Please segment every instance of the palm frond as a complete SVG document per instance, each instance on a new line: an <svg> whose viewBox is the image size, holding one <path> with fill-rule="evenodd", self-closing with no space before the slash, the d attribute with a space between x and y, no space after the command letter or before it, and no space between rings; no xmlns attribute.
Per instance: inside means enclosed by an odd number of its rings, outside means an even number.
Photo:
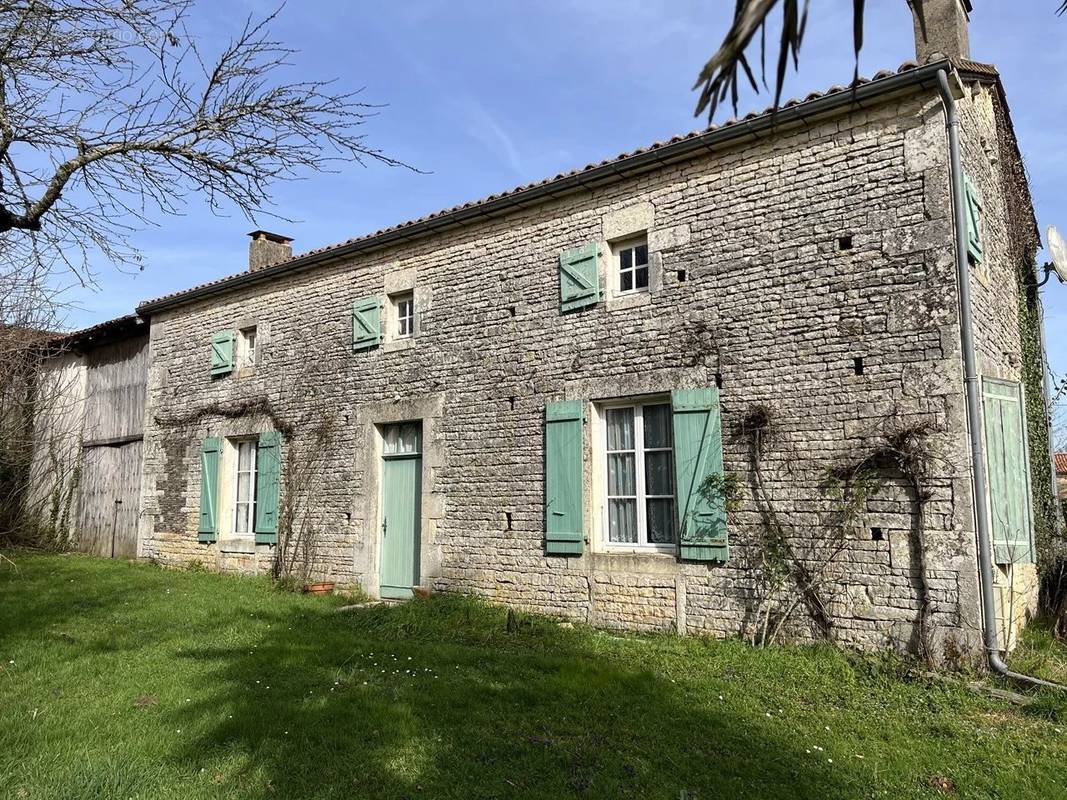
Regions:
<svg viewBox="0 0 1067 800"><path fill-rule="evenodd" d="M773 109L779 108L788 63L791 57L796 70L806 28L809 0L749 0L736 0L733 22L719 48L702 69L692 89L700 91L694 116L707 112L709 123L722 102L728 98L736 115L742 75L758 94L757 81L745 55L756 32L760 33L760 81L766 90L766 22L772 11L780 4L782 8L782 31L777 62ZM858 60L864 41L865 0L853 0L854 84L858 77ZM926 19L923 0L906 0L918 21L921 35L926 36ZM1060 15L1067 13L1067 0L1062 0L1056 13Z"/></svg>

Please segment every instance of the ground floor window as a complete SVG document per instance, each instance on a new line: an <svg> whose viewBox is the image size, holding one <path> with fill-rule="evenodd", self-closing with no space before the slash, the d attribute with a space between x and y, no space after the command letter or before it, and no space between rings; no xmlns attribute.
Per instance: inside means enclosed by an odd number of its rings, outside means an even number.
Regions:
<svg viewBox="0 0 1067 800"><path fill-rule="evenodd" d="M604 425L606 537L608 545L652 546L668 546L676 543L676 527L671 404L655 403L627 405L612 405L604 408Z"/></svg>
<svg viewBox="0 0 1067 800"><path fill-rule="evenodd" d="M234 533L239 534L250 534L254 531L255 519L257 460L257 443L253 439L233 442L236 457L235 462L234 487Z"/></svg>

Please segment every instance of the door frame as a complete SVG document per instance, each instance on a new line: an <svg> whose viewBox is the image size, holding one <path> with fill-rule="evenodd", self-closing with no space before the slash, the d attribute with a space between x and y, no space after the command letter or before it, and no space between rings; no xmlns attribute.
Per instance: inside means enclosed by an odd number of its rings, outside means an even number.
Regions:
<svg viewBox="0 0 1067 800"><path fill-rule="evenodd" d="M381 432L384 425L402 422L422 422L422 453L419 575L423 586L429 586L442 569L444 555L436 534L437 528L445 513L445 498L437 489L436 475L445 463L445 449L439 433L443 426L446 396L439 392L428 392L415 398L364 401L350 412L354 425L356 451L352 465L353 491L350 498L351 523L349 528L351 564L360 586L369 597L380 598L380 546L381 470L383 443Z"/></svg>
<svg viewBox="0 0 1067 800"><path fill-rule="evenodd" d="M378 467L378 596L384 598L382 576L382 561L385 556L385 494L386 490L385 475L386 464L403 461L414 461L418 464L415 474L415 507L412 511L413 522L412 539L412 568L414 579L411 593L396 594L392 593L390 599L403 599L414 594L414 587L419 585L422 578L422 445L423 438L422 420L405 420L401 422L388 422L377 426L381 449ZM405 425L416 426L418 433L414 452L386 454L385 449L386 433L392 429L398 429ZM404 592L397 587L392 587L399 592Z"/></svg>

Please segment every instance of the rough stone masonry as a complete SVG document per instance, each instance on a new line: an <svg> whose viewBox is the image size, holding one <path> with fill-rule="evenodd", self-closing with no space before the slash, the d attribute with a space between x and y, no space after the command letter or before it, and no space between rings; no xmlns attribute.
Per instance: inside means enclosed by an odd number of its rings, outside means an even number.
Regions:
<svg viewBox="0 0 1067 800"><path fill-rule="evenodd" d="M917 82L850 107L847 103L637 173L625 174L455 227L337 257L325 250L313 265L268 269L270 278L181 296L152 307L140 555L174 565L197 561L224 570L265 571L276 548L239 539L199 544L200 443L206 436L233 437L286 428L285 448L309 448L310 431L329 417L333 433L306 509L316 529L314 571L377 596L379 588L381 426L394 421L421 420L423 440L420 561L421 584L604 626L722 636L752 633L765 606L767 509L752 487L759 480L799 562L818 574L833 640L853 646L914 649L925 602L938 658L968 658L981 651L978 588L962 379L944 114L931 83ZM727 563L693 563L659 552L622 552L606 547L594 425L585 426L585 550L576 558L545 554L544 417L547 401L581 400L589 421L602 401L719 385L725 473L738 490L727 516L732 556ZM957 86L965 116L966 169L984 197L985 256L975 275L982 374L1018 382L1020 361L1015 270L1008 226L1004 182L996 78L960 68ZM874 446L890 424L927 425L939 456L930 468L921 513L902 476L893 475L865 502L828 561L836 503L827 491L827 471ZM418 320L414 336L353 352L350 308L356 298L412 291ZM597 242L604 298L593 308L560 313L559 254ZM648 291L622 296L612 292L612 243L646 235L651 269ZM210 376L207 352L212 333L256 327L256 362L220 379ZM741 420L756 407L768 408L774 423L756 476ZM1002 574L1016 616L1033 604L1033 566L1016 565ZM784 629L791 637L821 635L801 602ZM798 597L794 590L772 609L776 620Z"/></svg>

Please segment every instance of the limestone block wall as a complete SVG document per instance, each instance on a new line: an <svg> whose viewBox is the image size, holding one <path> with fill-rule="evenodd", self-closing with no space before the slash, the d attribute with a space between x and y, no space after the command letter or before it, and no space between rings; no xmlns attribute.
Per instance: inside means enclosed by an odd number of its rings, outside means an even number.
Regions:
<svg viewBox="0 0 1067 800"><path fill-rule="evenodd" d="M403 418L424 420L422 571L425 584L607 626L726 635L752 631L766 594L759 547L766 514L754 494L755 467L740 423L756 405L770 409L774 427L759 461L759 475L800 561L818 574L835 641L859 646L914 648L920 607L928 603L939 653L973 653L979 639L974 539L967 465L943 116L933 93L907 96L630 178L464 228L326 264L161 312L153 317L141 537L142 554L172 565L197 560L222 568L262 570L271 562L269 547L232 555L196 541L200 439L286 427L293 432L283 447L298 447L327 414L335 423L309 513L316 514L318 570L377 594L378 547L376 425ZM681 563L673 556L606 552L597 521L600 501L587 477L587 546L579 558L544 555L543 416L546 402L563 399L600 400L720 384L726 470L742 489L729 520L733 556L728 564ZM827 471L874 448L889 426L927 423L941 457L931 469L921 520L907 483L892 475L836 547L830 533L835 504L827 495ZM589 310L559 313L559 252L591 242L607 243L643 230L648 233L652 278L648 294L608 298ZM420 326L413 340L352 353L349 310L355 298L414 289ZM213 380L208 371L208 337L251 321L259 328L255 369ZM792 636L815 635L803 607L787 626ZM609 261L601 259L601 281L609 284ZM916 551L917 524L926 546Z"/></svg>
<svg viewBox="0 0 1067 800"><path fill-rule="evenodd" d="M998 107L1001 102L996 87L975 83L964 87L963 96L959 101L964 169L981 196L983 258L970 269L979 375L1022 383L1024 370L1020 324L1019 270L1033 269L1032 247L1036 245L1035 233L1028 227L1022 228L1018 220L1026 216L1018 198L1013 196L1011 164L1006 163L1001 149L1004 132L998 128ZM1004 646L1014 645L1016 631L1037 612L1038 584L1034 563L995 566L995 592L1000 640ZM1048 451L1028 453L1032 471L1048 469Z"/></svg>

